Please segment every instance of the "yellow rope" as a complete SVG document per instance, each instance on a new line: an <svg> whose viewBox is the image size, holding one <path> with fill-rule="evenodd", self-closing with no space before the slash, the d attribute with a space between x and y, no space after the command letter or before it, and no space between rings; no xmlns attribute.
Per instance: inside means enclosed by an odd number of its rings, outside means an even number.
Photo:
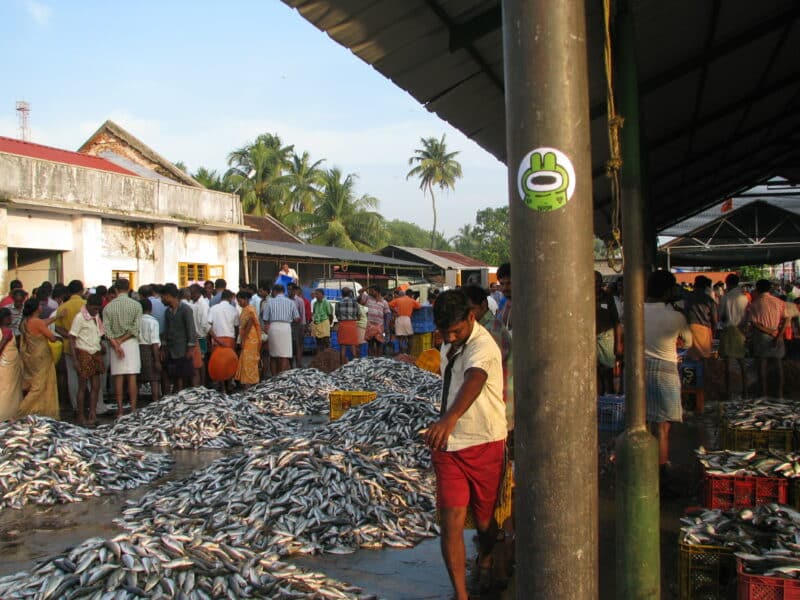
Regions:
<svg viewBox="0 0 800 600"><path fill-rule="evenodd" d="M621 252L621 194L620 171L623 163L621 155L620 130L624 124L624 118L616 112L613 82L613 69L611 33L610 29L611 15L611 0L603 0L604 18L604 59L607 87L607 108L610 158L606 164L606 174L611 180L612 202L611 229L611 238L607 243L607 261L610 268L617 273L622 272L623 268L622 260L617 258L617 254Z"/></svg>

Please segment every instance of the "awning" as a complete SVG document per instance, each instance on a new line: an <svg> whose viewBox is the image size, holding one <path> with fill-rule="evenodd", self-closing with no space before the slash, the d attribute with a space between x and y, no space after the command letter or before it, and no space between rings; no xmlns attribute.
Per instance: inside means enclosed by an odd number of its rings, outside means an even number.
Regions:
<svg viewBox="0 0 800 600"><path fill-rule="evenodd" d="M310 262L339 263L349 265L356 265L413 269L421 269L428 268L426 264L395 259L379 255L353 251L332 247L298 243L261 241L262 240L247 240L247 251L250 259L258 258L259 255L277 259L290 259Z"/></svg>

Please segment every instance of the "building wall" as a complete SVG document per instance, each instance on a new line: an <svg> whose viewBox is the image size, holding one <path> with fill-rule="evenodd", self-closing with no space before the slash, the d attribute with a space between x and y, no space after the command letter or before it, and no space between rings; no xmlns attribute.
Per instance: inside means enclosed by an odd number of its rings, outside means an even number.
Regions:
<svg viewBox="0 0 800 600"><path fill-rule="evenodd" d="M178 262L202 263L223 267L225 277L234 288L239 284L239 233L222 230L228 225L238 227L243 223L241 205L234 195L178 184L174 184L26 157L0 153L0 293L7 291L9 248L55 251L61 255L61 276L66 280L78 278L88 285L110 284L114 270L136 272L135 284L155 282L178 282Z"/></svg>

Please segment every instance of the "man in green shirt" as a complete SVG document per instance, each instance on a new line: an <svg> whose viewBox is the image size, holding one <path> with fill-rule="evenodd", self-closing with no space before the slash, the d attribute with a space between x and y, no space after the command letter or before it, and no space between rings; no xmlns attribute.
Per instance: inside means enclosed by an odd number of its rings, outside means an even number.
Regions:
<svg viewBox="0 0 800 600"><path fill-rule="evenodd" d="M111 345L110 368L114 383L118 409L117 416L122 416L123 380L127 380L129 397L132 411L136 410L138 392L137 377L141 369L138 339L142 314L142 308L140 303L130 298L128 294L130 285L128 279L118 279L115 285L118 294L116 298L107 304L103 312L103 319L107 337Z"/></svg>
<svg viewBox="0 0 800 600"><path fill-rule="evenodd" d="M320 348L325 349L330 348L330 332L334 314L332 306L325 297L323 289L319 288L314 291L315 301L313 305L311 331L316 340L316 344L317 352Z"/></svg>

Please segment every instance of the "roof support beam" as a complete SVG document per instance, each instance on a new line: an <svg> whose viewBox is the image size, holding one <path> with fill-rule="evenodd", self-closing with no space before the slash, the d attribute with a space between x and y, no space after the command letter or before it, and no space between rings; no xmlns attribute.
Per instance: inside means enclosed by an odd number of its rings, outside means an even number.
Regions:
<svg viewBox="0 0 800 600"><path fill-rule="evenodd" d="M499 1L495 6L463 23L450 27L450 39L449 46L450 52L465 48L478 39L500 28L502 15L501 6Z"/></svg>
<svg viewBox="0 0 800 600"><path fill-rule="evenodd" d="M644 81L640 86L640 94L645 95L681 77L703 65L706 61L710 62L724 56L761 37L768 35L794 21L800 14L800 3L792 3L792 7L774 17L732 36L711 49L708 54L700 57L693 57L678 64ZM606 114L606 106L605 101L591 107L590 114L592 119L598 118Z"/></svg>

